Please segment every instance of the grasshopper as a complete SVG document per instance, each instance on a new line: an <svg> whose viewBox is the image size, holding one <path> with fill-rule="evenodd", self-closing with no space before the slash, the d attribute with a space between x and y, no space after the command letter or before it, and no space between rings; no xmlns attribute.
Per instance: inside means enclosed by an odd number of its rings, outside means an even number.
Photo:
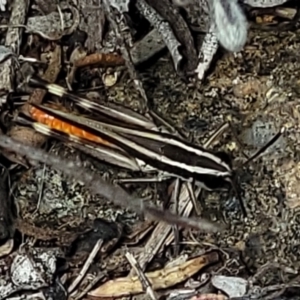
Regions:
<svg viewBox="0 0 300 300"><path fill-rule="evenodd" d="M126 108L110 107L99 104L78 96L55 84L49 83L36 77L30 77L29 85L40 88L47 89L49 93L61 97L67 97L80 107L98 114L96 119L72 114L44 105L30 105L29 114L37 122L29 122L34 129L43 134L82 145L91 151L97 152L99 158L109 163L135 171L146 173L158 172L159 176L153 180L146 179L145 181L160 181L176 177L210 191L217 190L226 190L234 185L234 173L229 155L224 152L215 152L189 142L178 134L172 134L159 128L149 119ZM251 157L249 161L260 155L264 150L280 136L281 131L264 147ZM238 196L243 214L247 215L242 199ZM77 135L80 129L82 134ZM51 124L56 124L56 127Z"/></svg>

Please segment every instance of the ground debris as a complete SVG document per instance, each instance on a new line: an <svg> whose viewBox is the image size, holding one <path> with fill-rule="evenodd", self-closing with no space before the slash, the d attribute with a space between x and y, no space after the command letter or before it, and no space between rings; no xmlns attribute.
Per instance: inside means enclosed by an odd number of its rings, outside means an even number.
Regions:
<svg viewBox="0 0 300 300"><path fill-rule="evenodd" d="M4 299L11 294L24 290L36 290L47 287L53 283L54 275L56 268L56 256L59 255L59 251L39 248L33 249L25 246L18 251L18 253L14 253L10 259L6 258L5 259L8 264L9 269L7 273L2 275L0 279L2 282L0 286L0 299Z"/></svg>
<svg viewBox="0 0 300 300"><path fill-rule="evenodd" d="M299 121L300 72L299 5L294 1L277 0L211 1L150 0L146 1L61 1L35 0L34 5L25 1L0 1L1 18L0 73L2 84L0 126L0 170L6 170L0 183L0 299L69 299L125 297L182 300L268 299L291 300L299 289L300 256L299 251ZM128 128L142 132L149 129L159 133L168 131L170 140L188 139L191 144L232 154L237 186L247 212L247 218L241 214L237 194L205 191L198 187L193 191L199 201L192 200L193 183L181 182L178 178L157 183L150 180L166 178L160 172L110 140L103 146L93 147L93 140L83 139L86 132L104 141L105 134L82 124L78 127L79 119L97 125L96 120ZM284 134L257 159L244 165L246 159L266 144L279 130ZM41 104L57 109L62 119L40 113L35 120L29 109L33 107L43 113ZM168 150L160 141L150 142L146 137L142 143L146 150L159 148L157 153L166 154ZM32 87L29 83L33 76L54 84L47 90L44 86ZM212 133L225 122L229 122L215 139L210 139ZM14 201L16 212L6 202L7 198ZM67 92L71 90L75 97L69 98ZM172 148L172 158L177 155ZM79 134L82 139L76 143Z"/></svg>
<svg viewBox="0 0 300 300"><path fill-rule="evenodd" d="M228 277L220 275L216 275L212 277L212 285L223 292L231 298L242 297L246 294L247 290L247 280L246 280L242 278L234 277Z"/></svg>

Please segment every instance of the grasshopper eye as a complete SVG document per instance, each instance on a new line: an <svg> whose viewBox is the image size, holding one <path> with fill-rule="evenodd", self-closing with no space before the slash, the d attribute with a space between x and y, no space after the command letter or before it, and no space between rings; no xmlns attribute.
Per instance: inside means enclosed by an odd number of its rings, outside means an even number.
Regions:
<svg viewBox="0 0 300 300"><path fill-rule="evenodd" d="M228 164L229 167L232 168L232 157L229 153L222 151L220 151L213 154L216 154L214 155L220 158L221 160L227 164Z"/></svg>

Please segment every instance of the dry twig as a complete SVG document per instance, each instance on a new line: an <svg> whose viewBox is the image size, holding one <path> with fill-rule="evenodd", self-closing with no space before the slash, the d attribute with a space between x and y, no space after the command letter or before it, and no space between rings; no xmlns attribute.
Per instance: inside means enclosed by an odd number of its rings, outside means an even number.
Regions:
<svg viewBox="0 0 300 300"><path fill-rule="evenodd" d="M68 290L68 294L72 293L77 286L81 281L87 272L97 254L102 246L103 242L103 240L99 239L101 240L98 240L88 258L82 268L80 272L76 278L69 287Z"/></svg>
<svg viewBox="0 0 300 300"><path fill-rule="evenodd" d="M138 277L141 283L143 288L148 295L149 295L152 300L157 300L157 298L153 290L149 281L141 269L133 255L128 252L125 255L127 259L131 265Z"/></svg>
<svg viewBox="0 0 300 300"><path fill-rule="evenodd" d="M125 61L125 63L131 78L133 81L136 87L140 93L145 103L141 103L141 108L142 110L146 110L148 102L148 98L145 91L142 83L135 69L134 65L132 61L131 55L128 49L128 46L126 42L125 38L123 38L122 34L116 21L112 10L110 4L108 0L103 0L104 7L107 15L107 17L115 32L117 38L121 43L121 45L120 50Z"/></svg>

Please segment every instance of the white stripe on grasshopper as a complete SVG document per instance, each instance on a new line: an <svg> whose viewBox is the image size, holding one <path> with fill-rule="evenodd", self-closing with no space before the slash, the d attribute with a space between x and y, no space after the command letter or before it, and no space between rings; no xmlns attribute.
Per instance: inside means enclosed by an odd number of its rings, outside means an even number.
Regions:
<svg viewBox="0 0 300 300"><path fill-rule="evenodd" d="M109 148L99 146L95 147L87 143L83 144L81 139L74 135L70 134L68 134L68 141L73 142L77 144L82 145L87 148L101 153L112 158L112 161L109 160L104 157L103 160L110 163L113 161L121 161L121 165L118 166L124 167L133 171L143 171L140 165L139 166L140 162L137 162L135 158L126 157L126 156L109 149ZM55 133L51 128L46 125L39 123L33 123L33 126L35 130L42 134L49 136L53 136L59 139L58 134Z"/></svg>
<svg viewBox="0 0 300 300"><path fill-rule="evenodd" d="M217 170L195 166L190 166L186 164L176 161L175 162L167 157L163 155L158 154L143 147L134 142L120 136L118 134L108 130L103 127L101 127L102 123L100 122L94 122L101 126L94 127L94 129L100 133L105 134L120 142L134 150L139 152L144 155L173 167L178 167L182 169L195 174L212 175L220 177L223 176L231 176L231 169L227 171L221 172ZM83 125L87 125L87 119L85 118L59 112L60 111L55 111L56 114L64 116L71 120ZM213 161L220 160L223 166L223 163L220 159L214 156L209 153L206 153L201 151L201 153L209 154L206 156L211 156L215 159ZM205 155L201 155L205 157Z"/></svg>
<svg viewBox="0 0 300 300"><path fill-rule="evenodd" d="M92 108L97 108L105 112L110 116L114 115L120 118L120 119L131 123L145 128L152 128L153 126L151 123L149 126L149 121L145 118L138 117L137 113L134 118L125 113L96 103L91 102L87 99L76 96L76 99L74 96L74 100L79 103L76 103L80 106L89 110L94 109ZM53 94L57 96L61 97L65 95L71 97L72 99L72 94L71 94L61 86L54 84L47 84L46 87L49 93Z"/></svg>
<svg viewBox="0 0 300 300"><path fill-rule="evenodd" d="M138 130L130 129L123 127L108 124L96 121L92 121L87 119L87 122L96 123L94 124L99 123L99 125L114 129L119 132L121 132L131 134L137 136L144 137L155 140L163 142L183 149L187 151L195 153L195 154L209 159L220 165L226 169L230 172L231 170L230 166L224 162L218 157L207 151L192 147L184 143L184 141L180 141L176 139L170 139L162 136L157 133L145 132Z"/></svg>

